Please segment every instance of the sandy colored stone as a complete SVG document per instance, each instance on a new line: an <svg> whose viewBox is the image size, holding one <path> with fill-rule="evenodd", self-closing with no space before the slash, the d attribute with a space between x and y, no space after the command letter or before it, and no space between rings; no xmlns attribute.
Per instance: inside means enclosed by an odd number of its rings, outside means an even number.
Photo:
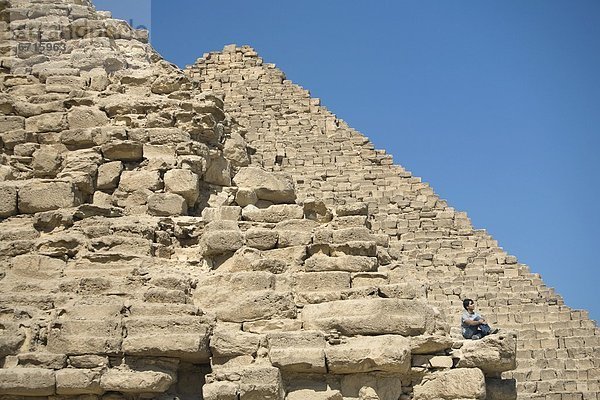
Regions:
<svg viewBox="0 0 600 400"><path fill-rule="evenodd" d="M355 337L347 338L344 343L326 347L327 369L329 373L338 374L361 373L376 371L380 371L398 373L407 373L410 369L411 364L410 349L410 343L408 339L402 336L390 335L380 335L382 336L364 337Z"/></svg>
<svg viewBox="0 0 600 400"><path fill-rule="evenodd" d="M115 391L127 393L162 393L168 390L168 389L174 381L172 376L163 372L153 371L132 371L115 369L113 368L104 373L101 378L100 385L103 390L110 391Z"/></svg>
<svg viewBox="0 0 600 400"><path fill-rule="evenodd" d="M517 337L516 332L508 331L501 331L499 333L487 336L480 340L465 340L459 352L459 358L457 366L461 368L479 368L485 373L497 373L511 370L516 368Z"/></svg>
<svg viewBox="0 0 600 400"><path fill-rule="evenodd" d="M477 399L481 400L485 399L486 393L484 376L481 370L474 368L460 368L444 371L436 372L424 377L422 382L414 386L413 391L413 400L431 400L444 399L448 400L469 399Z"/></svg>
<svg viewBox="0 0 600 400"><path fill-rule="evenodd" d="M70 110L67 115L67 121L70 129L74 129L93 128L109 124L110 121L104 112L95 107L87 107L81 106L79 107L75 107Z"/></svg>
<svg viewBox="0 0 600 400"><path fill-rule="evenodd" d="M194 205L199 195L199 178L196 174L189 170L183 169L171 169L165 173L164 178L165 191L168 192L180 195L187 201L187 205L191 207Z"/></svg>
<svg viewBox="0 0 600 400"><path fill-rule="evenodd" d="M116 188L118 185L120 176L123 170L123 163L120 161L114 161L103 164L98 167L97 178L97 183L96 187L101 190L110 190Z"/></svg>
<svg viewBox="0 0 600 400"><path fill-rule="evenodd" d="M154 193L147 197L148 212L149 214L159 216L175 216L186 215L188 209L186 200L182 196L172 193Z"/></svg>
<svg viewBox="0 0 600 400"><path fill-rule="evenodd" d="M93 394L102 394L103 390L100 385L100 378L101 374L99 370L69 368L56 371L56 393L59 395L70 395Z"/></svg>
<svg viewBox="0 0 600 400"><path fill-rule="evenodd" d="M19 189L18 194L18 208L20 213L32 214L38 212L46 211L75 206L77 201L73 187L71 183L59 181L32 181Z"/></svg>
<svg viewBox="0 0 600 400"><path fill-rule="evenodd" d="M251 189L256 193L258 199L271 201L274 203L294 203L296 197L294 185L292 179L288 175L282 174L271 173L256 167L242 167L232 180L237 187Z"/></svg>
<svg viewBox="0 0 600 400"><path fill-rule="evenodd" d="M48 396L54 394L55 390L55 371L41 368L14 368L4 369L0 369L0 394L5 395L28 396Z"/></svg>
<svg viewBox="0 0 600 400"><path fill-rule="evenodd" d="M17 199L17 189L13 184L8 184L0 183L0 218L5 218L18 214Z"/></svg>
<svg viewBox="0 0 600 400"><path fill-rule="evenodd" d="M251 205L246 206L242 210L242 218L245 220L257 222L278 223L290 219L303 219L303 210L302 206L289 204L275 204L277 205L272 205L266 208L261 208Z"/></svg>

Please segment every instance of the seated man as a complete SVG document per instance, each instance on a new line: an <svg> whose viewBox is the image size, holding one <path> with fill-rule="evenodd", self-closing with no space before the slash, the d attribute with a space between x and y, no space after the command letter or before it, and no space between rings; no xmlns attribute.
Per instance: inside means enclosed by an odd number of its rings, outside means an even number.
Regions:
<svg viewBox="0 0 600 400"><path fill-rule="evenodd" d="M465 310L462 315L461 321L462 333L464 338L469 339L480 339L490 334L497 333L497 329L492 330L483 317L479 314L475 312L475 304L473 300L469 299L465 299L463 302L463 306Z"/></svg>

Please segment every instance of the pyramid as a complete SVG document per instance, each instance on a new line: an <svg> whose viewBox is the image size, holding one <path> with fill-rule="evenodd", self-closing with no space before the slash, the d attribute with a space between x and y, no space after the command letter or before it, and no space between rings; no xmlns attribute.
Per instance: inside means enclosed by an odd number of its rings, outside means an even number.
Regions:
<svg viewBox="0 0 600 400"><path fill-rule="evenodd" d="M326 109L305 90L289 81L274 65L265 63L251 47L228 45L220 52L208 53L184 71L165 61L148 43L148 34L95 9L89 1L0 0L2 41L0 64L0 399L50 398L57 399L315 399L407 400L450 399L599 399L599 330L584 311L573 310L524 265L503 251L485 231L475 230L465 214L453 210L426 185ZM480 310L500 332L480 340L463 340L458 325L464 297L476 298Z"/></svg>

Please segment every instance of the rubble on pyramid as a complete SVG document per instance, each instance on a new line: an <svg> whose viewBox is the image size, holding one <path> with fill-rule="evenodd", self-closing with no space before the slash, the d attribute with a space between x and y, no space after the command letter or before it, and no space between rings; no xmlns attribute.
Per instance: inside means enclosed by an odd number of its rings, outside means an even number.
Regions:
<svg viewBox="0 0 600 400"><path fill-rule="evenodd" d="M598 333L592 322L540 290L543 284L480 232L473 231L465 216L454 212L428 188L321 106L248 47L227 46L222 53L210 53L185 72L163 59L148 43L148 34L95 9L89 1L1 0L0 7L2 34L9 39L0 59L0 398L17 400L34 398L71 399L305 399L419 400L438 399L511 399L541 392L542 385L563 385L554 392L572 392L570 381L588 398L599 378L591 372L597 365ZM479 302L501 328L500 332L477 341L466 340L456 331L459 297L482 289ZM513 325L499 316L556 319L557 326L541 330L532 319ZM57 48L45 53L24 46L42 35ZM534 360L560 360L561 349L579 365L534 364ZM552 351L551 340L557 341L556 357L534 355L532 345ZM535 306L526 316L510 308L514 303ZM563 375L570 371L590 371L584 376Z"/></svg>

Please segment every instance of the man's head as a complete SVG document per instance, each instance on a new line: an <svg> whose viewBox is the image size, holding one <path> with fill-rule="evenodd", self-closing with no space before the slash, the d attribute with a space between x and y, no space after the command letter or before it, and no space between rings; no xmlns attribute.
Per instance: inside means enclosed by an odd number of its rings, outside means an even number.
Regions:
<svg viewBox="0 0 600 400"><path fill-rule="evenodd" d="M470 311L472 311L474 308L474 301L471 299L467 298L463 300L463 306L465 310ZM470 309L471 307L471 310Z"/></svg>

